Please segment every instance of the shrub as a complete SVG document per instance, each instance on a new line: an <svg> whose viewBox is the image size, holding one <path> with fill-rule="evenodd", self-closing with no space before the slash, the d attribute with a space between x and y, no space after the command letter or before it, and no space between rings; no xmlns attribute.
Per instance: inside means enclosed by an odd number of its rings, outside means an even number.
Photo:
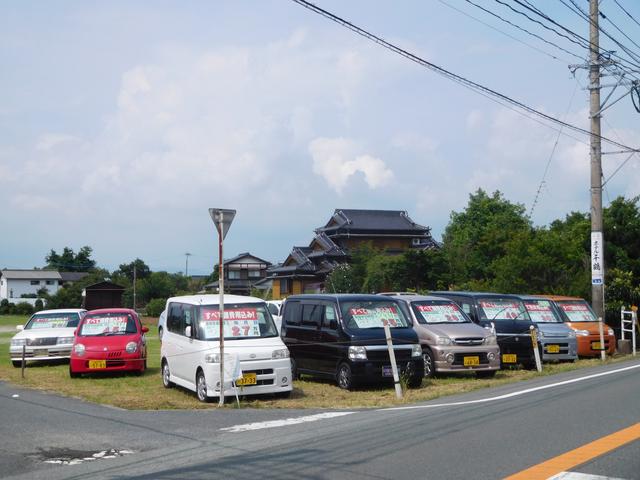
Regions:
<svg viewBox="0 0 640 480"><path fill-rule="evenodd" d="M40 311L44 309L44 304L42 299L38 298L35 303L34 310L35 312Z"/></svg>
<svg viewBox="0 0 640 480"><path fill-rule="evenodd" d="M15 314L22 315L29 315L33 314L34 310L33 306L31 304L24 302L19 302L15 307Z"/></svg>
<svg viewBox="0 0 640 480"><path fill-rule="evenodd" d="M8 299L4 299L0 301L0 314L4 315L9 314L10 306Z"/></svg>
<svg viewBox="0 0 640 480"><path fill-rule="evenodd" d="M147 303L146 310L146 316L159 317L165 307L166 299L154 298Z"/></svg>

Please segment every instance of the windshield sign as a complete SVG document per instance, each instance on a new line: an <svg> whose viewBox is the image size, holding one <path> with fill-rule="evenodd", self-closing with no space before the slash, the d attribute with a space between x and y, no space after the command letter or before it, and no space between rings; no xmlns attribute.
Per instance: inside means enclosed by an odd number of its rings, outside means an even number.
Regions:
<svg viewBox="0 0 640 480"><path fill-rule="evenodd" d="M455 303L439 303L431 302L429 303L414 303L414 312L417 318L420 323L459 323L470 322Z"/></svg>
<svg viewBox="0 0 640 480"><path fill-rule="evenodd" d="M264 305L255 305L236 305L225 307L223 321L223 331L225 339L239 339L268 337L277 335L277 330L267 310ZM216 304L215 306L204 306L200 307L198 324L200 332L199 338L207 340L219 339L220 329L220 315L219 308Z"/></svg>
<svg viewBox="0 0 640 480"><path fill-rule="evenodd" d="M489 320L529 320L529 318L524 307L520 302L509 299L493 299L489 300L480 300L479 302L481 318Z"/></svg>
<svg viewBox="0 0 640 480"><path fill-rule="evenodd" d="M78 314L73 313L65 314L61 314L49 314L35 315L25 327L25 329L33 329L56 328L74 327L77 326L79 318Z"/></svg>
<svg viewBox="0 0 640 480"><path fill-rule="evenodd" d="M118 314L116 315L111 315L89 316L85 318L80 330L80 335L85 336L92 336L108 334L135 333L137 330L135 326L135 322L131 316L127 314Z"/></svg>
<svg viewBox="0 0 640 480"><path fill-rule="evenodd" d="M385 301L364 301L362 302L347 302L342 305L343 314L348 328L359 329L382 328L387 324L391 328L409 327L409 322L396 304Z"/></svg>
<svg viewBox="0 0 640 480"><path fill-rule="evenodd" d="M538 323L543 322L547 323L560 322L561 320L557 318L550 301L544 300L525 300L525 306L533 322Z"/></svg>
<svg viewBox="0 0 640 480"><path fill-rule="evenodd" d="M586 303L586 302L563 302L558 304L562 310L571 322L590 322L597 321L597 319Z"/></svg>

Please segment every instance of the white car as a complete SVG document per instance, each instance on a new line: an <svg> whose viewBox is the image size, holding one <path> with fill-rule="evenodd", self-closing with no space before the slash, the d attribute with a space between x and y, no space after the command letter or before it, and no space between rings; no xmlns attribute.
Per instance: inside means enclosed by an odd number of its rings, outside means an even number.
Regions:
<svg viewBox="0 0 640 480"><path fill-rule="evenodd" d="M282 300L268 300L266 303L271 314L273 318L279 333L281 330L282 317L281 314L282 310L283 302Z"/></svg>
<svg viewBox="0 0 640 480"><path fill-rule="evenodd" d="M166 310L163 310L160 315L158 321L158 336L160 340L162 340L163 334L166 328Z"/></svg>
<svg viewBox="0 0 640 480"><path fill-rule="evenodd" d="M57 309L55 310L44 310L33 314L27 323L16 327L19 332L11 339L10 352L11 361L14 367L21 367L22 363L23 347L25 361L35 361L65 359L70 358L71 350L74 339L74 334L79 322L87 311L83 309Z"/></svg>
<svg viewBox="0 0 640 480"><path fill-rule="evenodd" d="M204 403L214 397L220 397L221 389L224 396L238 394L244 395L271 394L282 397L289 396L292 390L292 378L289 351L281 339L264 300L253 297L230 295L224 295L223 333L224 337L224 372L233 365L237 367L225 374L223 389L220 385L220 320L218 295L194 295L169 298L166 305L166 328L162 335L161 356L162 379L164 387L169 388L175 384L196 392L198 399Z"/></svg>

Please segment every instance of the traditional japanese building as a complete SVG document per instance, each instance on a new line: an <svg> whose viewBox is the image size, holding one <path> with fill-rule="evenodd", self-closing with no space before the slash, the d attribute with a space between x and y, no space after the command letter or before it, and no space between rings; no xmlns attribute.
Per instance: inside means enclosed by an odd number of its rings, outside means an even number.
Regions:
<svg viewBox="0 0 640 480"><path fill-rule="evenodd" d="M316 229L314 237L308 246L295 246L284 263L269 270L273 290L272 295L274 299L280 299L292 294L305 293L318 293L324 291L324 282L328 274L338 265L349 262L350 252L362 245L369 243L374 247L391 255L400 254L409 249L426 249L439 248L439 244L432 238L430 228L415 223L405 211L385 210L371 210L337 209L325 225Z"/></svg>

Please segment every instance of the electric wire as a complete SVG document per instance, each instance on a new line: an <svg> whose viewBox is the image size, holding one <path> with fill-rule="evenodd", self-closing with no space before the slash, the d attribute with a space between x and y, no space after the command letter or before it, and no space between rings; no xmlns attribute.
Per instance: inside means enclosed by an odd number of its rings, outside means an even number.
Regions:
<svg viewBox="0 0 640 480"><path fill-rule="evenodd" d="M640 22L634 18L634 16L629 13L618 1L619 0L613 0L620 9L639 26L640 26Z"/></svg>
<svg viewBox="0 0 640 480"><path fill-rule="evenodd" d="M447 78L477 93L481 93L494 99L499 99L549 122L555 123L573 131L589 136L595 136L601 140L629 151L640 151L634 148L600 135L596 136L587 130L544 113L506 95L443 68L393 44L370 32L312 3L305 0L291 0L295 3L334 22L383 47Z"/></svg>

